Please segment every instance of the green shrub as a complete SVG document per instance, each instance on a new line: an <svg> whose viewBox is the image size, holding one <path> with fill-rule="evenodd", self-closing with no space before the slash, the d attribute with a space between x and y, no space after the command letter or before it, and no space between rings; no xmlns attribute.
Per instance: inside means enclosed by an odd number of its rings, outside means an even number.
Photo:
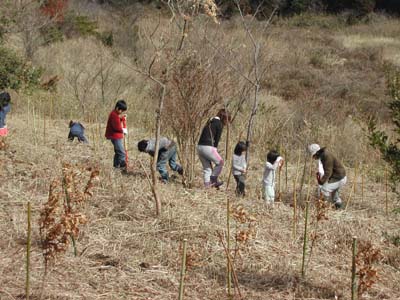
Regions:
<svg viewBox="0 0 400 300"><path fill-rule="evenodd" d="M3 47L0 47L0 90L8 88L12 89L17 90L21 88L30 88L38 85L43 70L25 65L21 59L11 50Z"/></svg>

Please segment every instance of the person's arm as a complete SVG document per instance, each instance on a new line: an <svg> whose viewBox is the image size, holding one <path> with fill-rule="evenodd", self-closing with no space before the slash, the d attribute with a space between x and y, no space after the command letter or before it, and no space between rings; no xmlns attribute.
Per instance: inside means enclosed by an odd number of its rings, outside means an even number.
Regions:
<svg viewBox="0 0 400 300"><path fill-rule="evenodd" d="M243 173L245 172L245 168L243 168L242 161L241 162L241 157L239 157L235 155L233 157L233 164L232 166L233 170L238 171Z"/></svg>
<svg viewBox="0 0 400 300"><path fill-rule="evenodd" d="M279 156L274 163L275 164L270 164L270 167L268 168L275 170L279 167L280 167L282 163L283 166L283 158Z"/></svg>
<svg viewBox="0 0 400 300"><path fill-rule="evenodd" d="M324 174L319 180L319 184L322 185L329 180L329 179L332 175L333 171L333 157L329 155L328 155L322 162L324 173Z"/></svg>
<svg viewBox="0 0 400 300"><path fill-rule="evenodd" d="M218 146L218 144L222 134L223 124L222 126L222 121L218 120L219 119L214 119L212 123L211 124L212 128L211 129L214 135L214 147L217 148Z"/></svg>

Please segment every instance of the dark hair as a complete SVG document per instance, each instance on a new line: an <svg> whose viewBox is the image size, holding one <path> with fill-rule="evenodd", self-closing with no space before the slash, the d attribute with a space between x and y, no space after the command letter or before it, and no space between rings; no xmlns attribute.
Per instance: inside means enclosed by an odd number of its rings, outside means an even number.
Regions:
<svg viewBox="0 0 400 300"><path fill-rule="evenodd" d="M235 155L240 155L245 151L247 151L247 146L245 142L241 141L239 141L235 147L234 152Z"/></svg>
<svg viewBox="0 0 400 300"><path fill-rule="evenodd" d="M271 163L271 164L275 163L275 162L280 155L278 151L274 150L272 150L268 152L267 157L267 162Z"/></svg>
<svg viewBox="0 0 400 300"><path fill-rule="evenodd" d="M115 106L115 109L120 109L118 110L126 111L127 109L127 105L125 101L123 100L118 100Z"/></svg>
<svg viewBox="0 0 400 300"><path fill-rule="evenodd" d="M221 120L224 124L226 124L231 121L231 117L229 113L226 109L220 109L217 114L217 115Z"/></svg>
<svg viewBox="0 0 400 300"><path fill-rule="evenodd" d="M9 104L11 100L10 94L7 92L3 92L1 93L0 94L0 109L1 109L5 106Z"/></svg>
<svg viewBox="0 0 400 300"><path fill-rule="evenodd" d="M140 140L142 141L138 142L138 150L141 152L145 152L146 149L148 144L148 140Z"/></svg>
<svg viewBox="0 0 400 300"><path fill-rule="evenodd" d="M71 119L69 123L69 127L70 129L73 125L74 123Z"/></svg>

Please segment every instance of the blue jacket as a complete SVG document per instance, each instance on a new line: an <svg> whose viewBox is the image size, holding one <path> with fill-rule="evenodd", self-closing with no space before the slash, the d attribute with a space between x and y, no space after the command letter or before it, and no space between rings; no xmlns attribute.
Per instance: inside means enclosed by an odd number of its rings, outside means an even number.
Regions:
<svg viewBox="0 0 400 300"><path fill-rule="evenodd" d="M6 117L7 113L9 113L11 109L11 108L10 104L7 104L7 105L0 109L0 128L1 128L5 127L6 123Z"/></svg>

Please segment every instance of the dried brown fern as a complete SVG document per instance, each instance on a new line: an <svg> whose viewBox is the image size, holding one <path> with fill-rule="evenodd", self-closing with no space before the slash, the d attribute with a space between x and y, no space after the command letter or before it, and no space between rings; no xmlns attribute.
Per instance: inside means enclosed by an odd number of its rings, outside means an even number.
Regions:
<svg viewBox="0 0 400 300"><path fill-rule="evenodd" d="M100 172L96 169L92 170L74 165L63 163L62 168L62 179L56 178L50 184L48 200L42 208L39 222L42 250L46 268L50 262L54 262L55 258L66 251L69 245L70 237L73 243L79 234L79 226L87 222L86 216L80 212L83 202L93 195L92 190L94 186L94 182ZM90 170L90 174L86 184L84 184L88 170Z"/></svg>
<svg viewBox="0 0 400 300"><path fill-rule="evenodd" d="M382 256L379 249L375 249L370 241L366 241L359 244L358 252L357 253L356 258L357 274L359 278L357 294L358 294L358 299L362 299L364 293L368 291L376 282L379 278L377 269L373 267L381 258Z"/></svg>

